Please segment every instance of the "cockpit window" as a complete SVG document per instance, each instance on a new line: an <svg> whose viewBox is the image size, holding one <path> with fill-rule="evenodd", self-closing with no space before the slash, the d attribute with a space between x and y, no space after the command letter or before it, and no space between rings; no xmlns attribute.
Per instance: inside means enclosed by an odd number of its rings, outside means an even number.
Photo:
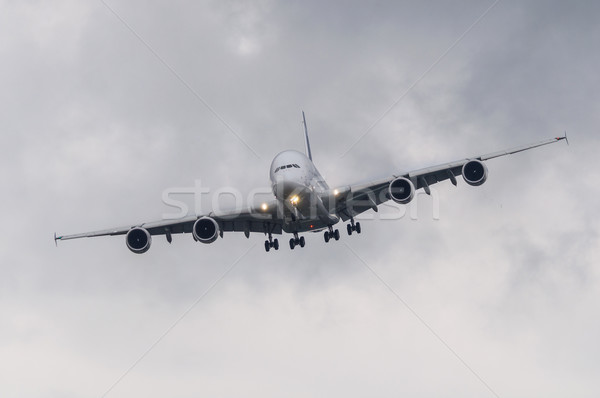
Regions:
<svg viewBox="0 0 600 398"><path fill-rule="evenodd" d="M302 168L297 164L287 164L289 165L284 165L276 168L274 172L275 173L283 169L290 168Z"/></svg>

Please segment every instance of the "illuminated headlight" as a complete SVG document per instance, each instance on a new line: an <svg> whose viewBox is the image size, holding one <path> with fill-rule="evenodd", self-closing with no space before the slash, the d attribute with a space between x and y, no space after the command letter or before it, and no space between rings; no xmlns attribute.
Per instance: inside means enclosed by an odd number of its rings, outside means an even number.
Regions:
<svg viewBox="0 0 600 398"><path fill-rule="evenodd" d="M338 189L334 189L333 193L335 197L336 196L339 194L339 190Z"/></svg>
<svg viewBox="0 0 600 398"><path fill-rule="evenodd" d="M261 208L264 212L265 211L268 209L268 205L265 203L264 202L261 206Z"/></svg>
<svg viewBox="0 0 600 398"><path fill-rule="evenodd" d="M294 206L298 204L299 200L299 196L295 195L293 196L289 199L292 205L294 205Z"/></svg>

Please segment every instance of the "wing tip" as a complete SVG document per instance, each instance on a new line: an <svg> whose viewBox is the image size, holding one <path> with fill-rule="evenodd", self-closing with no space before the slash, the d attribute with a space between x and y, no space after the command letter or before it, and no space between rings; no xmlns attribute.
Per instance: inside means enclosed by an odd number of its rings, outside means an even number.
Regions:
<svg viewBox="0 0 600 398"><path fill-rule="evenodd" d="M570 145L568 139L567 133L565 129L564 135L560 137L555 137L556 141L565 140L565 142L568 144L566 145Z"/></svg>

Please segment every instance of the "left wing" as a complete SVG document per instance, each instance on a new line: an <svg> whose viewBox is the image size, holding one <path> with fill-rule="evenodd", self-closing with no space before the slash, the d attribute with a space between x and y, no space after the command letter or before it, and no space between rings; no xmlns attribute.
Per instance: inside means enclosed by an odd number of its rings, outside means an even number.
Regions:
<svg viewBox="0 0 600 398"><path fill-rule="evenodd" d="M337 188L327 193L329 203L335 203L335 213L345 221L370 209L377 211L377 206L390 199L403 204L409 203L417 189L423 188L426 193L430 194L430 186L439 182L449 179L456 186L458 177L462 175L464 180L471 185L481 185L487 179L487 169L483 161L520 152L568 139L565 135L536 143L512 148L505 150L477 156L405 173L394 174L390 177L359 184Z"/></svg>

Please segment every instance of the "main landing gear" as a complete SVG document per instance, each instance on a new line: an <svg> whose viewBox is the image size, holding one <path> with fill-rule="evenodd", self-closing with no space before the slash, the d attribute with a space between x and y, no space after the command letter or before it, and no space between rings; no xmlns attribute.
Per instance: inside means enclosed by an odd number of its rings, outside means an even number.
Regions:
<svg viewBox="0 0 600 398"><path fill-rule="evenodd" d="M271 233L269 233L268 238L269 239L264 242L264 245L266 252L269 252L270 248L274 248L276 250L280 249L279 248L279 243L277 238L273 239Z"/></svg>
<svg viewBox="0 0 600 398"><path fill-rule="evenodd" d="M352 235L353 230L354 231L358 234L362 233L361 232L361 227L360 222L355 222L353 218L351 218L351 224L347 224L347 231L348 235Z"/></svg>
<svg viewBox="0 0 600 398"><path fill-rule="evenodd" d="M304 236L299 237L297 232L294 232L294 238L291 238L289 242L290 249L293 250L298 244L302 249L305 245L305 240Z"/></svg>
<svg viewBox="0 0 600 398"><path fill-rule="evenodd" d="M333 228L330 224L328 227L328 231L325 231L324 235L324 239L327 244L330 240L331 239L339 240L340 236L339 230L337 229L333 230Z"/></svg>

